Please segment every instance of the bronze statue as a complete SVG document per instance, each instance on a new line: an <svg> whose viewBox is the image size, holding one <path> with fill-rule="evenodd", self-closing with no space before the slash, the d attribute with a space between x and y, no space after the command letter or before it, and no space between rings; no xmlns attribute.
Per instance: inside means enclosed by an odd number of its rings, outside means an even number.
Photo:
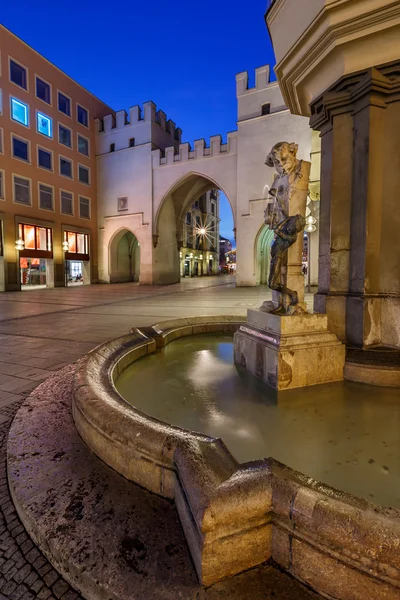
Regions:
<svg viewBox="0 0 400 600"><path fill-rule="evenodd" d="M267 156L265 164L270 167L274 167L277 173L269 194L274 200L267 205L264 215L266 224L275 232L275 239L271 248L271 259L268 286L280 294L277 308L266 301L262 308L270 312L280 314L291 314L305 311L299 305L299 293L304 294L304 277L298 278L298 274L291 278L298 289L290 289L287 284L288 249L295 244L299 233L303 231L305 226L305 217L301 213L305 212L310 163L296 159L298 147L296 143L280 142L275 145ZM289 298L289 303L283 299L286 294Z"/></svg>

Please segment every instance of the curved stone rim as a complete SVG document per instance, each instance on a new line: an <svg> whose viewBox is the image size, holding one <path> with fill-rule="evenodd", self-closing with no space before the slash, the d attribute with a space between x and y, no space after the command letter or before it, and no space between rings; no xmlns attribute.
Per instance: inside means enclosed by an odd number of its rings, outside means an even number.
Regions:
<svg viewBox="0 0 400 600"><path fill-rule="evenodd" d="M352 599L400 600L400 556L398 550L400 535L400 511L380 507L315 481L270 458L239 465L221 441L199 434L182 435L180 428L162 427L156 419L146 418L118 395L112 384L112 372L122 355L129 362L180 336L207 331L233 331L240 324L238 319L210 321L203 317L202 322L168 322L144 329L134 329L131 334L98 347L78 363L73 394L74 417L83 438L88 437L90 448L117 471L150 490L174 500L200 581L206 586L271 559L299 580L325 596L348 599L350 591ZM9 467L9 482L23 523L29 522L29 516L23 514L24 506L18 499L12 471ZM12 434L9 440L9 450L14 458L18 453L18 440ZM45 418L46 404L53 401L51 386L46 383L48 399L40 407ZM110 406L113 412L118 409L118 418L113 424L124 425L113 430L110 418ZM106 439L112 447L100 454L96 450ZM90 408L99 410L93 419L85 419L85 412ZM136 444L126 445L127 426L133 435ZM108 389L113 389L113 397L102 407L104 396ZM31 522L32 535L46 547L46 539L42 540ZM107 438L99 430L101 422L107 419ZM32 439L32 451L37 443L35 435ZM57 388L57 375L52 383ZM146 425L151 430L143 435ZM35 461L34 451L29 460Z"/></svg>

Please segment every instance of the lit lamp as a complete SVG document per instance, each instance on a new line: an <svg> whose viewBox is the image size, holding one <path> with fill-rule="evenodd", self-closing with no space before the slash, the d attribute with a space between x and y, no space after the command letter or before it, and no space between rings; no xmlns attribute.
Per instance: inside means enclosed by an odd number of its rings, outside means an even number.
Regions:
<svg viewBox="0 0 400 600"><path fill-rule="evenodd" d="M199 231L200 235L204 235L203 236L206 234L206 230L203 226Z"/></svg>
<svg viewBox="0 0 400 600"><path fill-rule="evenodd" d="M68 281L67 264L67 257L66 255L69 250L69 242L66 240L65 239L62 243L62 249L64 253L65 267L65 287L69 286L68 285Z"/></svg>
<svg viewBox="0 0 400 600"><path fill-rule="evenodd" d="M308 294L311 290L311 251L310 234L316 231L316 225L317 219L310 214L306 219L305 231L307 234L307 238L308 242L307 243L308 254L307 259L307 280Z"/></svg>
<svg viewBox="0 0 400 600"><path fill-rule="evenodd" d="M24 239L20 238L15 241L15 248L17 252L18 269L19 277L19 285L21 285L21 281L20 264L20 256L19 252L24 250L25 244Z"/></svg>

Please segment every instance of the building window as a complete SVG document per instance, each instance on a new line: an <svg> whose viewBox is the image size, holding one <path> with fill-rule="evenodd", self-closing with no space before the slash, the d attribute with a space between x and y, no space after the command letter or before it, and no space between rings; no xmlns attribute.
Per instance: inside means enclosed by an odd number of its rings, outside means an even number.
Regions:
<svg viewBox="0 0 400 600"><path fill-rule="evenodd" d="M129 147L134 147L135 145L135 138L130 138L129 141Z"/></svg>
<svg viewBox="0 0 400 600"><path fill-rule="evenodd" d="M119 197L117 203L117 209L119 212L128 210L128 197Z"/></svg>
<svg viewBox="0 0 400 600"><path fill-rule="evenodd" d="M28 127L29 122L28 107L29 106L14 98L11 98L11 116L13 120L18 122Z"/></svg>
<svg viewBox="0 0 400 600"><path fill-rule="evenodd" d="M86 138L78 134L78 152L86 156L89 156L89 140Z"/></svg>
<svg viewBox="0 0 400 600"><path fill-rule="evenodd" d="M3 200L5 199L5 188L4 175L4 171L2 170L0 170L0 199Z"/></svg>
<svg viewBox="0 0 400 600"><path fill-rule="evenodd" d="M266 103L262 105L261 109L261 113L262 115L266 115L270 114L270 111L271 107L270 103Z"/></svg>
<svg viewBox="0 0 400 600"><path fill-rule="evenodd" d="M72 178L72 161L70 161L70 160L60 156L60 174L66 177L71 178Z"/></svg>
<svg viewBox="0 0 400 600"><path fill-rule="evenodd" d="M73 209L73 194L70 192L65 191L61 190L61 213L66 215L70 215L72 216L74 214Z"/></svg>
<svg viewBox="0 0 400 600"><path fill-rule="evenodd" d="M89 180L89 170L88 168L83 166L84 165L79 165L78 170L78 178L80 182L89 185L90 181Z"/></svg>
<svg viewBox="0 0 400 600"><path fill-rule="evenodd" d="M4 153L4 147L3 134L3 130L4 129L0 128L0 154Z"/></svg>
<svg viewBox="0 0 400 600"><path fill-rule="evenodd" d="M88 111L84 108L78 104L77 107L77 121L81 124L86 127L88 127Z"/></svg>
<svg viewBox="0 0 400 600"><path fill-rule="evenodd" d="M37 114L37 131L43 135L47 137L52 137L52 119L49 117L39 112Z"/></svg>
<svg viewBox="0 0 400 600"><path fill-rule="evenodd" d="M14 202L25 205L31 205L31 199L30 180L20 177L14 175Z"/></svg>
<svg viewBox="0 0 400 600"><path fill-rule="evenodd" d="M113 144L110 144L110 153L115 151L115 143L111 143Z"/></svg>
<svg viewBox="0 0 400 600"><path fill-rule="evenodd" d="M54 211L53 200L53 188L49 186L43 184L39 184L39 205L40 209Z"/></svg>
<svg viewBox="0 0 400 600"><path fill-rule="evenodd" d="M42 227L33 225L19 224L19 237L25 241L25 250L34 250L39 251L52 252L52 232L51 228Z"/></svg>
<svg viewBox="0 0 400 600"><path fill-rule="evenodd" d="M192 221L191 217L191 213L189 211L186 215L186 224L191 225Z"/></svg>
<svg viewBox="0 0 400 600"><path fill-rule="evenodd" d="M28 142L14 136L12 136L12 157L29 162L29 144Z"/></svg>
<svg viewBox="0 0 400 600"><path fill-rule="evenodd" d="M4 113L3 112L2 94L2 90L0 88L0 114Z"/></svg>
<svg viewBox="0 0 400 600"><path fill-rule="evenodd" d="M215 204L213 203L211 203L211 212L214 216L215 214Z"/></svg>
<svg viewBox="0 0 400 600"><path fill-rule="evenodd" d="M27 88L27 72L25 68L10 58L10 81L14 83L22 88L26 90Z"/></svg>
<svg viewBox="0 0 400 600"><path fill-rule="evenodd" d="M80 218L89 219L90 219L90 199L82 196L79 196L79 214Z"/></svg>
<svg viewBox="0 0 400 600"><path fill-rule="evenodd" d="M71 148L72 146L72 133L70 129L60 124L59 125L59 143Z"/></svg>
<svg viewBox="0 0 400 600"><path fill-rule="evenodd" d="M69 253L83 254L88 255L89 253L89 238L88 234L79 233L67 231L64 232L64 240L69 242Z"/></svg>
<svg viewBox="0 0 400 600"><path fill-rule="evenodd" d="M50 85L41 79L37 77L36 78L36 97L40 99L49 104L51 104L51 94Z"/></svg>
<svg viewBox="0 0 400 600"><path fill-rule="evenodd" d="M50 170L52 170L52 153L41 148L38 148L38 166L45 169Z"/></svg>
<svg viewBox="0 0 400 600"><path fill-rule="evenodd" d="M69 97L60 92L58 92L58 110L68 116L71 116L71 101Z"/></svg>

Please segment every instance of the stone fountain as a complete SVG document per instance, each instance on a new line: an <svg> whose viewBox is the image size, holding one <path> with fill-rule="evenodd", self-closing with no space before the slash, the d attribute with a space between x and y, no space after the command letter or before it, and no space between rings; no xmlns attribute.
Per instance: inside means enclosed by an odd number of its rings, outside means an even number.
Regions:
<svg viewBox="0 0 400 600"><path fill-rule="evenodd" d="M303 232L305 225L305 215L311 163L297 159L297 143L279 142L273 147L266 160L266 165L275 168L277 174L269 193L270 200L265 211L265 222L275 234L275 239L271 247L271 265L268 285L273 291L273 300L266 302L257 310L248 309L247 320L234 335L235 362L278 390L300 387L342 380L345 360L345 346L328 329L327 315L307 313L304 299L304 277L301 270L302 262Z"/></svg>

